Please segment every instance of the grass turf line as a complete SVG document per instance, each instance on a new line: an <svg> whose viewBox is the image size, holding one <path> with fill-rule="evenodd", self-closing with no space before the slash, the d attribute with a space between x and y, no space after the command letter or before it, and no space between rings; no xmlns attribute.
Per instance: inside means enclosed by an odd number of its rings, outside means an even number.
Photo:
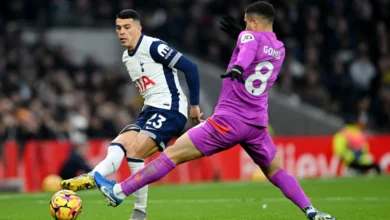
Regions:
<svg viewBox="0 0 390 220"><path fill-rule="evenodd" d="M150 187L149 196L148 216L149 220L182 220L213 219L217 220L238 219L242 220L263 219L272 220L305 219L304 214L288 200L284 198L281 192L270 183L247 182L249 183L241 183L213 183L175 186L171 185ZM385 220L389 219L386 211L390 209L390 176L383 177L365 177L300 181L302 186L313 203L318 209L336 216L339 219L370 220ZM40 193L36 194L0 194L0 208L2 212L0 219L18 220L31 219L51 219L48 204L52 193ZM133 209L133 197L129 198L118 208L107 207L103 197L96 189L78 193L83 201L83 211L80 220L105 219L128 219Z"/></svg>

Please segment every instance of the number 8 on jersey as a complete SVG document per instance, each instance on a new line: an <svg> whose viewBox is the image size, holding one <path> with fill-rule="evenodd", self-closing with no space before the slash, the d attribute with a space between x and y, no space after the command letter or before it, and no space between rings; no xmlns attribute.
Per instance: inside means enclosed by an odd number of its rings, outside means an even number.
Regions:
<svg viewBox="0 0 390 220"><path fill-rule="evenodd" d="M247 91L251 94L255 96L259 96L264 92L267 87L267 82L273 71L274 67L272 63L268 61L266 61L259 63L255 68L255 73L249 76L245 82L245 87ZM258 89L254 87L254 83L257 79L261 81L261 85ZM269 70L264 74L263 75L261 71L264 67Z"/></svg>

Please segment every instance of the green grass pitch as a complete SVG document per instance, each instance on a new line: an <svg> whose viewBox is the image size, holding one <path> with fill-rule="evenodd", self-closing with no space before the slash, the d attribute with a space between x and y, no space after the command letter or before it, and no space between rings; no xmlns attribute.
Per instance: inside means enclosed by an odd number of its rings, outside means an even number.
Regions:
<svg viewBox="0 0 390 220"><path fill-rule="evenodd" d="M306 219L302 212L298 209L288 200L284 198L280 191L268 182L241 182L237 183L209 183L205 184L152 186L149 192L148 220L201 220L205 219L216 220L251 220L255 219L276 220ZM317 208L333 215L342 220L389 220L390 202L390 176L382 177L362 177L315 180L305 180L300 183ZM52 193L40 193L36 194L0 194L0 208L2 212L0 219L19 220L30 219L51 219L48 204ZM83 201L83 211L80 220L129 219L133 206L133 198L129 197L121 206L114 208L107 206L102 195L96 189L78 193Z"/></svg>

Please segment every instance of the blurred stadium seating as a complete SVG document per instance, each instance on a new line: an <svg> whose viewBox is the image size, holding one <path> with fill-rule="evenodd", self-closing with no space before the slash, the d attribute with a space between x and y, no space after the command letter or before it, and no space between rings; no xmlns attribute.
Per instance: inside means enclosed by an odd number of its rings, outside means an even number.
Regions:
<svg viewBox="0 0 390 220"><path fill-rule="evenodd" d="M245 7L250 1L217 0L211 1L194 0L144 1L119 0L115 1L66 0L50 1L40 1L36 4L26 0L2 1L0 21L0 122L0 139L62 139L67 137L67 124L71 115L80 114L88 118L90 125L88 131L89 137L113 137L128 122L133 120L137 115L140 103L126 98L126 84L129 80L127 76L119 73L119 68L101 65L99 60L91 58L80 64L76 64L72 59L66 45L48 45L43 31L51 27L109 27L113 25L113 19L119 9L134 7L141 13L145 32L176 44L180 49L196 55L201 55L222 66L228 62L231 50L234 45L217 27L220 16L227 13L240 20ZM288 49L286 60L278 81L279 90L287 94L297 93L303 101L332 113L345 117L363 112L369 114L371 121L370 126L379 131L390 130L390 59L389 55L390 29L389 4L384 1L318 1L276 0L272 2L278 10L275 26L275 30ZM27 28L43 29L39 42L31 45L21 39L21 33ZM370 102L370 108L358 111L357 102L363 97ZM154 8L147 7L153 1Z"/></svg>
<svg viewBox="0 0 390 220"><path fill-rule="evenodd" d="M46 34L50 29L60 27L65 29L84 28L88 30L113 29L115 14L123 8L135 8L142 16L143 30L146 34L158 37L172 44L184 53L212 62L220 68L225 68L235 43L219 29L219 20L223 14L229 14L242 22L243 12L246 6L253 1L245 0L145 0L141 1L129 0L42 0L38 1L15 0L0 2L0 150L6 140L16 140L21 143L30 140L67 140L72 129L71 122L83 116L89 122L85 131L89 138L112 139L126 125L134 120L142 106L142 102L131 84L128 76L121 63L119 53L116 65L108 65L92 53L81 62L73 57L74 47L67 44L52 44ZM365 119L369 117L369 128L376 133L390 132L390 1L338 0L319 1L315 0L273 0L272 2L277 9L275 31L287 48L287 57L277 82L277 91L288 96L298 95L301 100L310 105L341 118ZM23 33L33 30L39 33L38 40L31 43ZM277 135L284 135L284 133L275 129Z"/></svg>
<svg viewBox="0 0 390 220"><path fill-rule="evenodd" d="M52 194L29 194L53 187L57 190L59 178L53 175L81 173L90 169L67 168L64 164L72 165L75 158L92 167L105 158L108 145L123 127L135 120L142 107L143 102L121 62L122 50L115 36L115 15L122 9L133 8L141 14L144 33L161 39L172 45L198 63L201 74L201 108L206 118L212 114L218 96L221 82L219 74L224 71L236 43L219 29L219 22L223 14L230 14L243 25L244 10L253 0L0 0L0 193L0 207L5 210L0 219L38 219L48 214L47 203ZM390 140L390 0L269 0L277 10L274 29L278 37L285 44L287 55L277 81L269 93L269 113L273 140L279 151L284 169L298 179L312 201L326 211L332 211L341 219L390 219L384 211L389 203ZM239 146L218 154L180 165L164 178L153 184L183 184L215 181L220 183L197 185L150 187L148 215L151 219L280 219L287 215L291 219L302 218L301 213L270 183L256 183L267 178L244 150ZM370 148L367 152L387 175L378 177L334 178L355 175L337 153L338 145L350 147L347 135L341 129L344 123L368 122L368 132L362 129L359 138ZM128 212L113 210L102 206L102 195L98 192L78 192L86 206L81 219L128 218ZM108 178L121 181L131 175L125 159L120 169ZM335 142L334 134L340 130L348 144ZM158 153L146 159L146 164L157 157ZM245 181L248 183L229 183L232 181ZM187 86L183 85L184 92L188 94ZM185 130L194 125L189 122ZM24 192L15 195L8 192Z"/></svg>

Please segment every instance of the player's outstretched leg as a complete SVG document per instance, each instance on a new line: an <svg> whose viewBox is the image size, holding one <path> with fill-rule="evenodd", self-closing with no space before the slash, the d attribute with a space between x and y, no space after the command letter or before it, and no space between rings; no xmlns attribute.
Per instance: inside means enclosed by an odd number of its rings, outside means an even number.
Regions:
<svg viewBox="0 0 390 220"><path fill-rule="evenodd" d="M279 154L277 153L275 157L269 166L262 166L262 170L271 182L280 189L285 196L289 199L303 211L304 211L306 215L309 220L336 220L336 218L328 214L321 212L314 208L310 201L306 195L298 182L295 177L294 177L288 173L281 167L281 163Z"/></svg>
<svg viewBox="0 0 390 220"><path fill-rule="evenodd" d="M93 177L93 172L98 172L105 176L107 176L117 171L118 170L125 155L125 149L123 145L119 143L112 142L108 148L108 152L106 158L97 165L91 173L81 175L70 179L64 180L60 183L62 188L74 191L82 190L94 188L96 186Z"/></svg>
<svg viewBox="0 0 390 220"><path fill-rule="evenodd" d="M186 133L179 138L174 145L170 147L156 159L151 162L138 172L134 174L121 183L117 184L113 181L105 179L102 175L97 172L93 175L98 188L108 200L110 206L118 206L125 198L146 185L160 179L166 175L179 164L202 157L203 155L194 145Z"/></svg>

